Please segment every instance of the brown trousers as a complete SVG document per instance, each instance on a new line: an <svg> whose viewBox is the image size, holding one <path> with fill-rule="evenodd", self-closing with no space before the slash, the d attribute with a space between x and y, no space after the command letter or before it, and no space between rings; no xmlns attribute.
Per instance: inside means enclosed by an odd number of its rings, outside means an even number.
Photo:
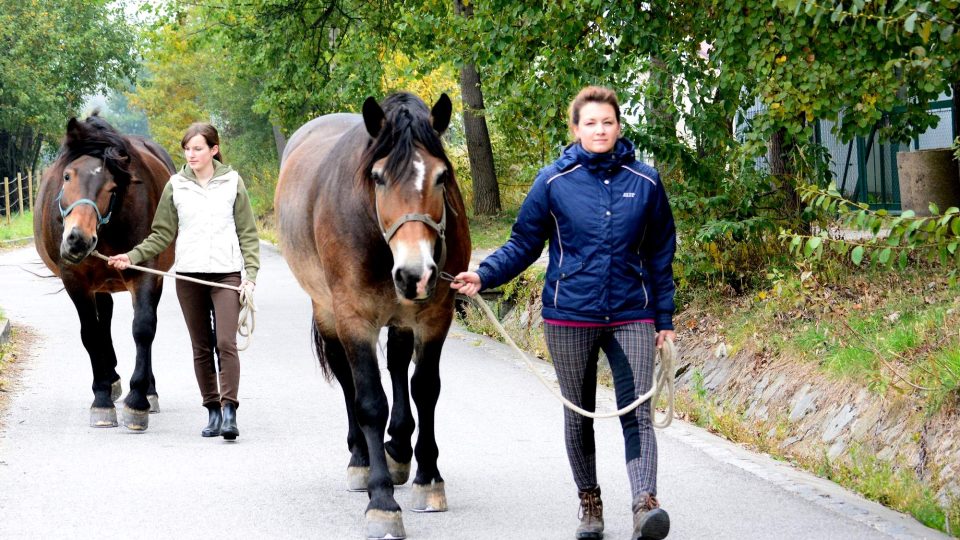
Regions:
<svg viewBox="0 0 960 540"><path fill-rule="evenodd" d="M238 291L199 284L183 280L176 280L176 290L192 343L195 373L202 396L203 407L217 407L229 402L238 405L238 392L240 368L236 337L241 306ZM178 273L182 276L239 287L241 280L239 272L226 273ZM214 361L214 351L219 359L219 371Z"/></svg>

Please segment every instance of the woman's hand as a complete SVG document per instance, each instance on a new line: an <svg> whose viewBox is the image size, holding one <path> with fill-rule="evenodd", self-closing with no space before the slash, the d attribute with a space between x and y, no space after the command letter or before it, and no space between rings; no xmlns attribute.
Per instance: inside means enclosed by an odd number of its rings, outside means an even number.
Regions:
<svg viewBox="0 0 960 540"><path fill-rule="evenodd" d="M252 281L244 279L240 285L241 289L247 290L247 294L250 294L254 292L256 284Z"/></svg>
<svg viewBox="0 0 960 540"><path fill-rule="evenodd" d="M110 256L108 260L108 265L117 269L118 270L125 270L131 263L131 262L127 254L122 254L118 255Z"/></svg>
<svg viewBox="0 0 960 540"><path fill-rule="evenodd" d="M673 343L676 339L676 334L674 330L662 330L657 333L656 342L656 348L659 349L663 346L664 341L668 339Z"/></svg>
<svg viewBox="0 0 960 540"><path fill-rule="evenodd" d="M468 271L459 273L454 279L450 286L462 294L473 297L478 293L482 286L480 276L475 272L470 272Z"/></svg>

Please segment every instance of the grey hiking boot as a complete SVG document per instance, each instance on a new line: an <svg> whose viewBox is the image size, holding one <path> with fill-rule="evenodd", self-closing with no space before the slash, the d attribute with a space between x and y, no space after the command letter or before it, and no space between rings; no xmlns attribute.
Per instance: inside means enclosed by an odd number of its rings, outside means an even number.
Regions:
<svg viewBox="0 0 960 540"><path fill-rule="evenodd" d="M656 498L646 493L641 493L633 502L634 526L632 540L660 540L667 537L670 526L668 513L661 508Z"/></svg>
<svg viewBox="0 0 960 540"><path fill-rule="evenodd" d="M596 487L589 490L579 492L580 502L580 523L576 532L576 538L580 540L598 540L603 538L604 523L603 520L603 508L600 496L600 488Z"/></svg>

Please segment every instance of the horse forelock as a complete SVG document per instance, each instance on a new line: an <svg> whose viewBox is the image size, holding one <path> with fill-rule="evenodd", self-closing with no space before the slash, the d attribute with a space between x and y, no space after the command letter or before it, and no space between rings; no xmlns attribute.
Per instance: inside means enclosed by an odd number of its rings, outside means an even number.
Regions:
<svg viewBox="0 0 960 540"><path fill-rule="evenodd" d="M420 145L433 156L442 160L449 170L452 168L444 150L440 138L430 122L430 112L425 103L416 96L406 93L398 93L387 97L382 104L385 116L384 125L377 137L368 147L361 161L358 180L362 183L369 183L373 163L387 156L384 173L391 178L404 178L412 168L416 146Z"/></svg>
<svg viewBox="0 0 960 540"><path fill-rule="evenodd" d="M62 168L82 156L89 156L102 160L118 185L124 187L130 182L133 160L137 159L136 153L120 133L107 122L95 113L82 122L78 122L79 133L73 134L68 133L62 144L56 163Z"/></svg>

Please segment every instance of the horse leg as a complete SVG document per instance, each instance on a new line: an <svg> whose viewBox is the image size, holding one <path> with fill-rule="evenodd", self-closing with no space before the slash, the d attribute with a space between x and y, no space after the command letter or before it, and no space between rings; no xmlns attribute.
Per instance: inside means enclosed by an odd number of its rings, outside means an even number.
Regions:
<svg viewBox="0 0 960 540"><path fill-rule="evenodd" d="M347 470L347 482L349 491L366 491L369 481L369 461L366 442L358 424L354 408L356 394L354 385L353 376L346 355L340 342L336 336L323 336L324 353L326 360L343 391L348 419L348 432L347 443L351 455Z"/></svg>
<svg viewBox="0 0 960 540"><path fill-rule="evenodd" d="M97 305L94 294L87 291L84 287L65 282L65 287L77 311L80 320L81 330L81 340L90 358L93 375L92 389L94 398L90 411L90 427L114 427L118 426L116 411L111 395L115 364L110 366L101 351L101 326L98 320Z"/></svg>
<svg viewBox="0 0 960 540"><path fill-rule="evenodd" d="M417 355L418 360L411 381L411 392L418 409L419 431L415 451L418 467L412 488L412 510L419 512L440 512L448 510L444 483L437 466L438 452L435 436L435 410L440 391L439 362L445 330L442 337L424 341Z"/></svg>
<svg viewBox="0 0 960 540"><path fill-rule="evenodd" d="M387 363L392 382L393 402L388 430L391 439L385 444L386 457L392 481L396 485L404 484L409 479L412 454L411 437L416 426L411 409L408 387L408 370L414 348L414 336L412 330L390 327L388 331L387 354Z"/></svg>
<svg viewBox="0 0 960 540"><path fill-rule="evenodd" d="M127 428L134 431L145 431L149 424L150 403L147 397L153 376L152 369L152 344L155 336L157 323L156 311L162 289L160 278L149 276L142 279L133 291L134 318L132 328L136 349L136 362L134 371L130 381L130 389L124 402L124 423Z"/></svg>
<svg viewBox="0 0 960 540"><path fill-rule="evenodd" d="M354 409L359 426L366 440L370 465L370 476L368 484L368 495L370 499L366 512L366 538L405 538L405 534L400 507L394 497L394 488L387 465L384 448L384 437L388 416L387 398L382 386L379 368L375 350L376 333L366 336L356 336L356 329L362 324L355 320L347 322L340 320L338 324L338 333L351 366L356 390Z"/></svg>
<svg viewBox="0 0 960 540"><path fill-rule="evenodd" d="M101 339L101 351L104 356L104 369L111 369L110 377L112 381L111 386L111 400L116 401L122 394L122 387L120 375L116 371L117 363L117 359L112 341L112 336L111 327L113 311L113 301L111 293L95 293L95 301L97 313L97 322Z"/></svg>

